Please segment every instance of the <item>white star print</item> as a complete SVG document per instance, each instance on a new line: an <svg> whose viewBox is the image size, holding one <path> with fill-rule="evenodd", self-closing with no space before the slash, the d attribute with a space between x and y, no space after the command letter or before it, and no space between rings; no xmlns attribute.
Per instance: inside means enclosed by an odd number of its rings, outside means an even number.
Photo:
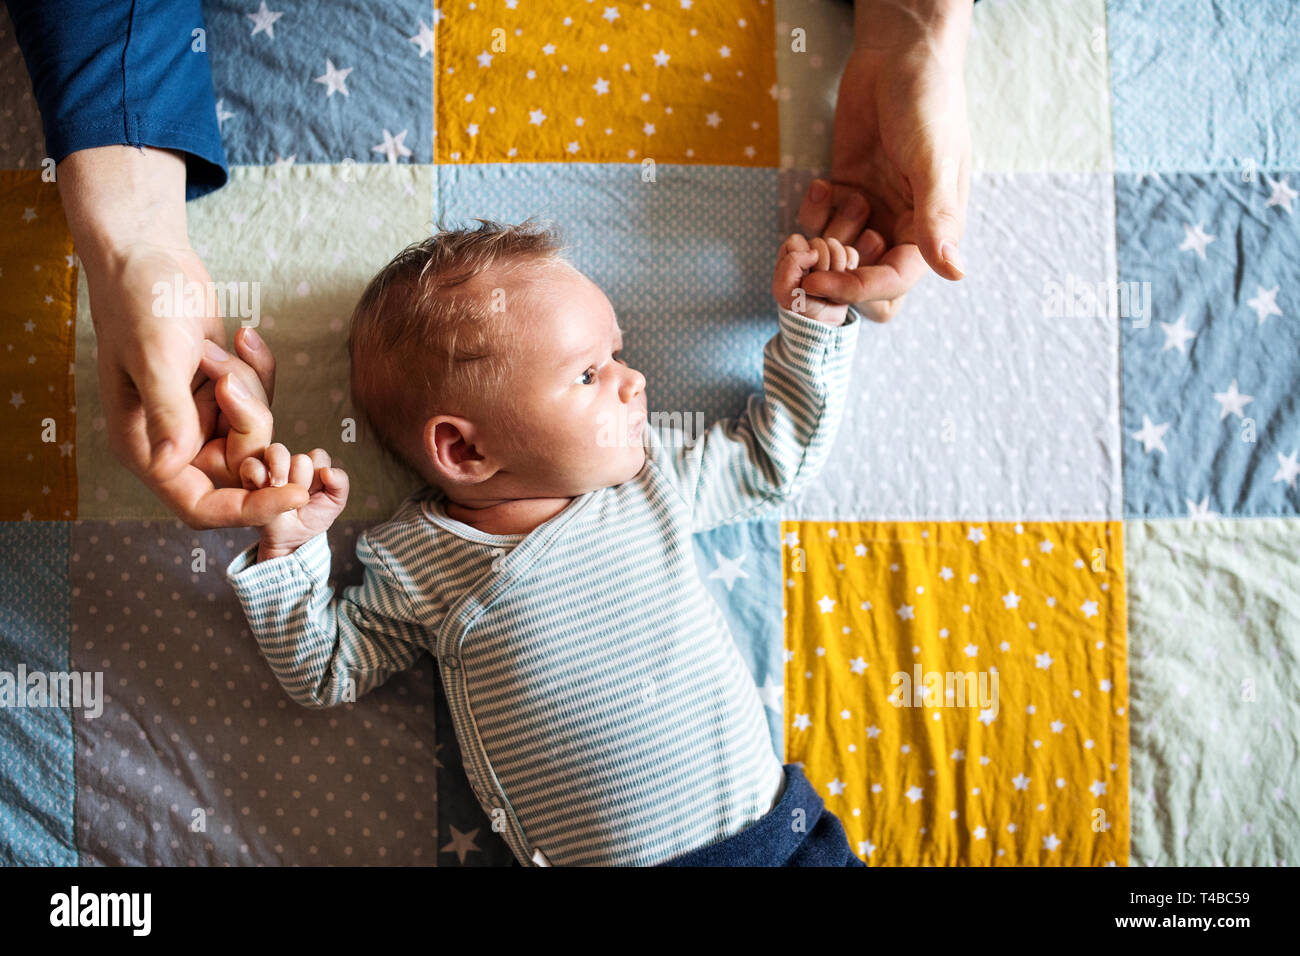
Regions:
<svg viewBox="0 0 1300 956"><path fill-rule="evenodd" d="M381 153L385 155L389 164L396 164L399 155L407 158L412 155L412 151L404 145L404 139L408 131L404 129L394 137L385 127L382 131L384 142L372 147L372 151Z"/></svg>
<svg viewBox="0 0 1300 956"><path fill-rule="evenodd" d="M1052 663L1052 660L1048 651L1041 654L1035 655L1036 665L1037 669L1049 669Z"/></svg>
<svg viewBox="0 0 1300 956"><path fill-rule="evenodd" d="M828 595L824 595L817 603L823 614L829 613L833 608L836 603L834 599L830 599Z"/></svg>
<svg viewBox="0 0 1300 956"><path fill-rule="evenodd" d="M1168 453L1163 441L1163 436L1170 426L1167 422L1159 425L1153 424L1148 416L1143 415L1143 427L1139 432L1131 433L1131 437L1135 438L1143 443L1145 454L1150 454L1153 449L1157 449L1163 453Z"/></svg>
<svg viewBox="0 0 1300 956"><path fill-rule="evenodd" d="M793 548L798 546L799 542L799 538L796 532L790 531L782 538L783 545Z"/></svg>
<svg viewBox="0 0 1300 956"><path fill-rule="evenodd" d="M706 115L706 125L712 128L715 128L719 126L721 122L721 116L715 111Z"/></svg>
<svg viewBox="0 0 1300 956"><path fill-rule="evenodd" d="M806 730L811 724L808 714L797 714L793 724L794 727L799 730Z"/></svg>
<svg viewBox="0 0 1300 956"><path fill-rule="evenodd" d="M237 114L228 110L224 106L224 99L218 99L216 106L216 112L220 130L223 125L225 120L233 117Z"/></svg>
<svg viewBox="0 0 1300 956"><path fill-rule="evenodd" d="M606 95L609 91L609 81L598 77L593 87L597 94L598 95Z"/></svg>
<svg viewBox="0 0 1300 956"><path fill-rule="evenodd" d="M427 54L431 54L433 52L436 33L420 19L418 34L409 38L409 41L417 44L419 48L419 57L422 58Z"/></svg>
<svg viewBox="0 0 1300 956"><path fill-rule="evenodd" d="M1198 503L1194 502L1190 499L1185 499L1189 512L1189 517L1197 519L1206 519L1218 517L1218 514L1209 510L1209 500L1207 495Z"/></svg>
<svg viewBox="0 0 1300 956"><path fill-rule="evenodd" d="M1262 325L1270 315L1284 315L1277 304L1276 299L1280 286L1275 286L1270 290L1266 290L1261 286L1257 286L1257 295L1246 303L1255 310L1258 318L1258 325Z"/></svg>
<svg viewBox="0 0 1300 956"><path fill-rule="evenodd" d="M530 125L541 125L547 118L541 109L535 109L529 111L530 119Z"/></svg>
<svg viewBox="0 0 1300 956"><path fill-rule="evenodd" d="M830 795L835 796L842 795L845 787L845 784L836 777L836 778L827 784Z"/></svg>
<svg viewBox="0 0 1300 956"><path fill-rule="evenodd" d="M862 674L869 665L863 658L859 656L851 661L851 669L854 674Z"/></svg>
<svg viewBox="0 0 1300 956"><path fill-rule="evenodd" d="M907 620L914 619L913 606L905 604L902 604L896 611L901 620Z"/></svg>
<svg viewBox="0 0 1300 956"><path fill-rule="evenodd" d="M1027 778L1022 773L1019 774L1012 780L1015 790L1020 791L1027 791L1031 778Z"/></svg>
<svg viewBox="0 0 1300 956"><path fill-rule="evenodd" d="M1295 489L1297 476L1300 476L1300 464L1296 461L1300 450L1293 450L1289 457L1284 457L1280 452L1276 453L1279 464L1279 471L1272 477L1274 482L1285 481L1290 489Z"/></svg>
<svg viewBox="0 0 1300 956"><path fill-rule="evenodd" d="M657 53L653 54L653 58L657 67L666 66L670 57L662 48Z"/></svg>
<svg viewBox="0 0 1300 956"><path fill-rule="evenodd" d="M1185 343L1196 336L1195 332L1190 331L1185 325L1186 315L1184 312L1175 323L1160 323L1166 336L1162 351L1174 348L1186 355L1184 348Z"/></svg>
<svg viewBox="0 0 1300 956"><path fill-rule="evenodd" d="M1189 224L1185 224L1186 237L1179 248L1180 251L1193 250L1199 255L1202 260L1206 260L1206 248L1210 242L1214 241L1215 236L1207 234L1203 232L1201 223L1197 223L1194 227Z"/></svg>
<svg viewBox="0 0 1300 956"><path fill-rule="evenodd" d="M337 92L342 92L346 97L349 93L346 87L345 82L348 75L352 72L354 68L348 68L341 70L335 68L331 60L327 58L327 69L325 75L315 78L315 82L321 83L327 86L326 93L327 99Z"/></svg>
<svg viewBox="0 0 1300 956"><path fill-rule="evenodd" d="M1001 597L1006 608L1010 609L1018 607L1018 605L1020 598L1014 591L1011 591Z"/></svg>
<svg viewBox="0 0 1300 956"><path fill-rule="evenodd" d="M905 796L914 804L922 798L923 794L923 789L914 785L905 792Z"/></svg>
<svg viewBox="0 0 1300 956"><path fill-rule="evenodd" d="M1244 406L1253 400L1253 396L1245 395L1239 392L1237 380L1234 378L1228 391L1213 394L1215 398L1221 405L1221 412L1219 421L1223 421L1230 413L1236 414L1239 418L1244 418Z"/></svg>
<svg viewBox="0 0 1300 956"><path fill-rule="evenodd" d="M606 7L603 12L602 17L611 23L620 16L616 8L612 7Z"/></svg>
<svg viewBox="0 0 1300 956"><path fill-rule="evenodd" d="M759 690L759 697L763 702L765 707L780 714L783 710L781 700L783 693L783 687L773 683L771 676L769 674L764 684Z"/></svg>
<svg viewBox="0 0 1300 956"><path fill-rule="evenodd" d="M969 532L967 538L972 542L977 544L984 540L985 536L981 528L977 527L972 527Z"/></svg>
<svg viewBox="0 0 1300 956"><path fill-rule="evenodd" d="M954 574L953 570L945 565L938 574L945 581L953 579Z"/></svg>
<svg viewBox="0 0 1300 956"><path fill-rule="evenodd" d="M737 578L749 578L748 574L740 567L746 556L744 552L734 559L724 557L721 553L715 551L714 556L718 566L709 576L710 579L717 578L721 579L730 593Z"/></svg>
<svg viewBox="0 0 1300 956"><path fill-rule="evenodd" d="M259 10L255 13L245 15L255 24L251 36L255 36L260 32L265 32L270 39L274 39L273 30L273 25L284 14L280 12L272 12L268 10L265 0L262 0Z"/></svg>
<svg viewBox="0 0 1300 956"><path fill-rule="evenodd" d="M1093 599L1085 602L1081 605L1080 609L1086 618L1091 618L1098 615L1098 604Z"/></svg>
<svg viewBox="0 0 1300 956"><path fill-rule="evenodd" d="M494 57L485 50L475 57L481 69L482 68L486 68L490 66L493 58Z"/></svg>
<svg viewBox="0 0 1300 956"><path fill-rule="evenodd" d="M1053 834L1043 838L1043 848L1049 851L1054 851L1059 846L1061 841Z"/></svg>
<svg viewBox="0 0 1300 956"><path fill-rule="evenodd" d="M1289 215L1293 212L1291 202L1300 195L1289 186L1289 181L1285 177L1280 181L1274 181L1268 175L1264 174L1272 193L1266 203L1266 208L1276 205L1283 206Z"/></svg>

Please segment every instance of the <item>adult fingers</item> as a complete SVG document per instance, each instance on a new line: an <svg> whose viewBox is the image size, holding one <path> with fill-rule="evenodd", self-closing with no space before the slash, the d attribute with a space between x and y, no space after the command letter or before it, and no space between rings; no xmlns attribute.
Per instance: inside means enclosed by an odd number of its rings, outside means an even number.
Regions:
<svg viewBox="0 0 1300 956"><path fill-rule="evenodd" d="M241 326L235 333L235 346L237 355L256 372L266 394L268 406L273 402L276 367L275 359L271 351L253 328Z"/></svg>
<svg viewBox="0 0 1300 956"><path fill-rule="evenodd" d="M155 491L189 527L197 530L232 527L260 527L284 512L301 507L310 498L305 488L293 485L249 491L239 488L214 488L210 480L196 468L187 465L179 475L155 486Z"/></svg>
<svg viewBox="0 0 1300 956"><path fill-rule="evenodd" d="M797 223L806 235L820 235L833 215L832 188L825 179L815 178L805 194L796 218Z"/></svg>
<svg viewBox="0 0 1300 956"><path fill-rule="evenodd" d="M861 303L868 300L890 301L900 298L916 284L926 270L926 264L914 244L906 243L889 250L873 264L842 272L815 272L804 279L803 286L808 294L835 302L854 304L862 312Z"/></svg>
<svg viewBox="0 0 1300 956"><path fill-rule="evenodd" d="M961 200L962 157L956 148L933 145L925 151L909 178L913 193L915 242L925 262L939 275L951 281L964 277L965 267L957 245L964 231L965 205Z"/></svg>
<svg viewBox="0 0 1300 956"><path fill-rule="evenodd" d="M159 481L177 475L197 454L203 443L197 409L189 386L196 366L193 344L182 334L149 336L139 342L138 348L115 352L110 358L111 363L123 358L121 371L136 391L143 414L149 449L148 458L136 463L145 469L144 477Z"/></svg>
<svg viewBox="0 0 1300 956"><path fill-rule="evenodd" d="M269 408L261 399L249 393L235 373L229 373L218 382L216 390L217 401L230 426L226 436L225 457L229 468L238 469L245 458L260 456L267 448L273 433L273 417Z"/></svg>
<svg viewBox="0 0 1300 956"><path fill-rule="evenodd" d="M833 217L822 233L823 237L836 239L847 245L852 244L862 232L869 218L871 206L867 199L859 191L846 192Z"/></svg>

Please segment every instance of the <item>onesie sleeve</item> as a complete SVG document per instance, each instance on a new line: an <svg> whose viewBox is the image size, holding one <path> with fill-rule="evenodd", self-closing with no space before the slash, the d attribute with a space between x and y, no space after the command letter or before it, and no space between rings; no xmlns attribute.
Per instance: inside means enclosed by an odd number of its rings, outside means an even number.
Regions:
<svg viewBox="0 0 1300 956"><path fill-rule="evenodd" d="M751 393L741 416L714 421L701 435L690 435L678 423L650 417L647 457L678 491L692 513L692 531L701 532L728 523L764 515L795 494L819 472L835 439L844 404L862 317L850 306L844 325L832 326L779 307L778 332L764 345L763 394Z"/></svg>
<svg viewBox="0 0 1300 956"><path fill-rule="evenodd" d="M196 198L225 184L228 172L217 115L205 25L198 0L6 0L17 39L27 65L44 130L47 154L57 163L74 151L114 144L163 148L183 153L187 164L186 199Z"/></svg>
<svg viewBox="0 0 1300 956"><path fill-rule="evenodd" d="M252 632L276 677L290 698L307 708L322 708L356 700L398 672L409 668L427 647L427 634L408 597L363 533L357 540L357 555L364 568L363 583L346 588L337 598L328 582L332 554L324 531L291 554L257 564L257 543L242 551L227 567L226 575L240 601Z"/></svg>

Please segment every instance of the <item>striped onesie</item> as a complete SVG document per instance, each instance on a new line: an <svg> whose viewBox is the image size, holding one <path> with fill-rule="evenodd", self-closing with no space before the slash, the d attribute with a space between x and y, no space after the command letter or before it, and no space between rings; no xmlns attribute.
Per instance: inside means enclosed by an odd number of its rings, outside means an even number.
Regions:
<svg viewBox="0 0 1300 956"><path fill-rule="evenodd" d="M770 513L820 470L838 429L861 318L851 307L843 326L830 326L779 307L778 331L764 346L763 395L751 394L740 417L715 421L699 436L649 420L643 430L648 461L636 478L575 497L565 509L527 534L490 535L446 516L443 493L427 485L405 499L391 518L357 537L364 581L333 594L329 545L323 532L286 556L256 564L256 543L236 556L226 571L268 664L290 698L307 707L327 707L355 700L428 652L436 656L469 781L485 813L523 865L655 865L746 829L775 805L783 789L783 766L773 749L758 690L719 609L701 582L693 556L692 533Z"/></svg>

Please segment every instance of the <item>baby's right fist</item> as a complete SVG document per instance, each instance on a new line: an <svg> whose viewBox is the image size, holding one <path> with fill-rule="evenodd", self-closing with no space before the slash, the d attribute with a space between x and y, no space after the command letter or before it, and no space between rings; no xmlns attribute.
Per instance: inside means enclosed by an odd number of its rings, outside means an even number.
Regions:
<svg viewBox="0 0 1300 956"><path fill-rule="evenodd" d="M816 237L810 240L799 234L792 234L782 245L773 279L773 294L781 307L831 325L841 325L846 319L847 305L811 295L801 286L805 277L815 271L831 271L842 272L857 268L859 261L859 251L852 246L846 247L836 238Z"/></svg>
<svg viewBox="0 0 1300 956"><path fill-rule="evenodd" d="M346 505L349 489L349 478L342 469L332 466L328 453L317 447L309 455L299 454L291 457L283 444L275 443L266 449L261 460L250 457L241 464L240 475L245 487L252 490L270 485L278 487L287 483L299 485L308 491L309 498L306 504L278 515L260 528L259 561L291 553L321 532L327 530Z"/></svg>

